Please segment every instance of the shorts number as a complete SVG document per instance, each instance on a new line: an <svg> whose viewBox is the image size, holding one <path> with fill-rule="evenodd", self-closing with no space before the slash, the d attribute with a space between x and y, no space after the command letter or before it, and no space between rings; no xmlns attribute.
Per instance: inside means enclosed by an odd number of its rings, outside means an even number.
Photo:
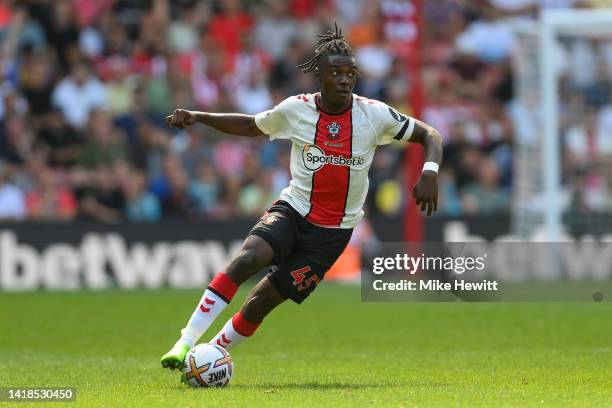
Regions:
<svg viewBox="0 0 612 408"><path fill-rule="evenodd" d="M304 267L299 269L291 272L290 273L294 280L292 281L293 286L297 286L298 291L302 291L310 287L313 282L316 286L318 284L319 280L318 276L315 274L306 279L306 274L312 270L308 265Z"/></svg>

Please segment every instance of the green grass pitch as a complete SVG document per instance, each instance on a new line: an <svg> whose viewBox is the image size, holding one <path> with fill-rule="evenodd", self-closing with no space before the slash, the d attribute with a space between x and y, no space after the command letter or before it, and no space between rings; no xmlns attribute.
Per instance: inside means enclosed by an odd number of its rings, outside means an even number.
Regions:
<svg viewBox="0 0 612 408"><path fill-rule="evenodd" d="M557 406L594 407L612 406L612 303L361 303L359 289L324 283L301 307L288 302L270 315L253 338L232 352L235 363L234 379L227 389L191 389L179 383L179 374L160 368L159 357L170 348L201 294L197 291L168 290L125 292L0 294L0 386L76 386L77 402L52 406L184 407L339 406L496 407ZM243 289L205 338L210 338L239 306L246 293Z"/></svg>

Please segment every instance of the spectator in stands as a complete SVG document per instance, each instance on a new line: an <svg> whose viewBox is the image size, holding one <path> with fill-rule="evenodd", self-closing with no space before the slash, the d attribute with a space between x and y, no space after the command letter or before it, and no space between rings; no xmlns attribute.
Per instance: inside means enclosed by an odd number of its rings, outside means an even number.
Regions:
<svg viewBox="0 0 612 408"><path fill-rule="evenodd" d="M510 27L502 21L497 18L496 11L493 7L487 5L482 8L482 14L468 27L466 31L459 35L456 40L457 47L463 52L476 55L484 61L490 63L500 62L509 57L512 48L515 40L514 35Z"/></svg>
<svg viewBox="0 0 612 408"><path fill-rule="evenodd" d="M239 0L222 0L220 3L221 11L212 18L208 29L217 45L221 47L228 55L232 56L238 53L240 49L240 39L243 33L250 32L253 26L253 20L251 15L244 11L244 7Z"/></svg>
<svg viewBox="0 0 612 408"><path fill-rule="evenodd" d="M37 127L44 126L45 115L49 114L52 109L51 96L56 75L49 52L45 50L41 50L26 55L23 66L21 70L20 83L20 87L26 99L31 113L35 121L33 125Z"/></svg>
<svg viewBox="0 0 612 408"><path fill-rule="evenodd" d="M55 174L51 168L42 167L36 171L35 178L35 183L32 189L29 190L26 196L26 204L29 218L37 220L51 221L56 220L65 221L73 219L76 214L76 200L71 190L64 185L59 184L55 178Z"/></svg>
<svg viewBox="0 0 612 408"><path fill-rule="evenodd" d="M79 215L82 219L100 221L110 223L118 222L123 219L125 204L125 198L119 182L116 177L110 165L106 164L99 164L95 170L84 185L78 188L76 192L79 210Z"/></svg>
<svg viewBox="0 0 612 408"><path fill-rule="evenodd" d="M72 167L79 159L84 139L81 135L68 125L61 111L54 109L45 115L45 119L42 123L37 136L38 146L46 152L47 162L51 167L57 167L66 169Z"/></svg>
<svg viewBox="0 0 612 408"><path fill-rule="evenodd" d="M189 193L189 179L187 174L181 163L179 156L173 155L167 155L164 159L163 168L163 172L157 177L151 181L151 191L159 198L162 208L163 216L167 218L181 219L198 218L197 207L193 197Z"/></svg>
<svg viewBox="0 0 612 408"><path fill-rule="evenodd" d="M285 58L285 54L290 42L294 40L297 33L296 31L298 26L289 13L289 2L282 0L266 0L265 3L267 7L266 11L261 13L255 24L254 33L255 40L258 47L267 51L274 60L281 60Z"/></svg>
<svg viewBox="0 0 612 408"><path fill-rule="evenodd" d="M509 209L510 199L509 193L499 188L500 172L498 165L492 158L482 158L476 178L476 182L471 183L464 188L462 196L464 210L467 213L484 215L504 212Z"/></svg>
<svg viewBox="0 0 612 408"><path fill-rule="evenodd" d="M89 137L87 143L83 145L82 149L79 156L79 165L90 168L94 168L99 165L107 165L127 157L127 150L125 144L125 138L117 128L113 125L110 114L107 112L98 110L92 111L89 117L88 126Z"/></svg>
<svg viewBox="0 0 612 408"><path fill-rule="evenodd" d="M70 125L76 128L83 128L87 123L89 115L93 110L106 108L106 92L105 87L98 79L93 76L87 63L82 60L73 66L70 75L58 83L53 92L52 99L54 106L61 109L67 120Z"/></svg>
<svg viewBox="0 0 612 408"><path fill-rule="evenodd" d="M35 135L22 116L8 115L4 121L4 125L1 129L0 138L0 159L15 165L23 165L27 164L27 160L31 157L34 147L34 141Z"/></svg>
<svg viewBox="0 0 612 408"><path fill-rule="evenodd" d="M0 74L0 159L11 164L11 183L2 182L3 191L13 198L30 193L30 208L47 208L44 190L53 184L58 191L72 191L81 217L112 222L123 219L158 220L154 202L158 202L162 216L223 218L256 214L286 181L289 150L259 141L225 141L208 128L172 133L163 126L163 116L177 105L212 111L262 111L289 95L310 92L316 87L312 76L301 75L295 66L310 57L310 47L303 44L337 17L358 54L366 94L393 104L407 114L415 113L408 97L415 82L396 44L402 17L393 1L339 0L188 1L38 0L0 3L0 43L3 53ZM423 118L440 130L446 139L445 154L452 167L443 170L440 208L453 216L482 207L487 211L507 209L514 138L531 141L539 132L533 109L513 103L510 51L515 38L511 30L517 22L533 19L542 8L586 6L591 0L483 0L468 2L440 0L426 3L423 23L425 98ZM592 149L607 155L607 142L598 135L593 148L591 134L609 135L612 111L609 107L612 46L605 42L564 47L562 126L569 168L577 169L590 162L599 181L607 169L589 159ZM385 146L378 157L386 159L372 170L372 198L368 201L370 213L399 213L407 201L398 173L403 155L392 146ZM96 174L128 159L137 179L126 185ZM48 178L33 176L32 163L43 158L47 165ZM596 117L583 124L575 107L587 104ZM586 193L605 190L595 184ZM31 210L30 217L49 211Z"/></svg>
<svg viewBox="0 0 612 408"><path fill-rule="evenodd" d="M580 123L576 123L567 130L565 141L565 149L567 164L572 167L582 167L589 166L598 162L604 156L608 156L612 155L612 139L609 132L605 130L599 120L598 111L590 111L585 115Z"/></svg>
<svg viewBox="0 0 612 408"><path fill-rule="evenodd" d="M266 83L266 76L265 71L254 70L250 75L245 82L239 85L235 92L234 102L240 112L247 114L255 114L266 110L272 107L273 103L269 89Z"/></svg>
<svg viewBox="0 0 612 408"><path fill-rule="evenodd" d="M219 179L213 168L209 162L203 161L199 165L196 178L191 183L189 187L189 194L197 207L198 212L205 214L212 214L218 201L219 191L220 193Z"/></svg>
<svg viewBox="0 0 612 408"><path fill-rule="evenodd" d="M25 195L22 190L13 183L10 176L11 171L6 163L0 162L0 220L24 220L27 214Z"/></svg>
<svg viewBox="0 0 612 408"><path fill-rule="evenodd" d="M51 10L41 16L46 33L48 43L53 46L58 56L59 62L63 71L66 72L70 71L75 57L78 53L79 30L77 25L71 0L58 0L47 3L51 5Z"/></svg>
<svg viewBox="0 0 612 408"><path fill-rule="evenodd" d="M207 17L208 11L202 2L195 2L189 6L178 9L178 18L170 23L167 32L167 39L171 50L179 54L191 53L195 51L198 45L200 28Z"/></svg>
<svg viewBox="0 0 612 408"><path fill-rule="evenodd" d="M145 173L136 169L130 171L129 177L122 180L123 193L125 196L125 216L128 221L135 222L157 222L162 216L162 212L160 203L156 196L147 190L147 179Z"/></svg>
<svg viewBox="0 0 612 408"><path fill-rule="evenodd" d="M447 165L442 167L439 174L440 185L439 187L440 197L438 210L439 215L446 216L458 217L462 215L463 209L462 203L457 190L457 186L454 180L453 168Z"/></svg>
<svg viewBox="0 0 612 408"><path fill-rule="evenodd" d="M252 153L245 156L242 178L242 187L238 196L237 204L239 210L242 215L251 216L255 216L263 212L275 198L272 195L271 187L272 175L271 171L262 171L258 157Z"/></svg>

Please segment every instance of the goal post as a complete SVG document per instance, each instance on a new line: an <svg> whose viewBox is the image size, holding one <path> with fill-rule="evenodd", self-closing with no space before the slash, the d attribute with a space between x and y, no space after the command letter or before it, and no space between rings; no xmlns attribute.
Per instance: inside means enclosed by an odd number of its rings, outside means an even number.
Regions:
<svg viewBox="0 0 612 408"><path fill-rule="evenodd" d="M593 107L587 104L574 103L571 107L566 105L573 89L567 89L567 82L572 83L573 79L568 77L567 54L564 67L563 56L567 51L582 45L595 55L596 59L605 58L597 54L610 45L612 51L612 10L570 10L545 10L536 24L532 26L524 26L517 30L517 45L513 60L516 96L513 116L516 127L512 219L513 230L520 235L550 242L559 242L568 231L565 225L569 214L568 207L575 193L568 184L568 176L573 170L564 165L564 155L567 149L563 141L567 134L569 118L587 114L591 109L602 110L608 105L612 106L612 98L599 102L600 106ZM587 87L581 90L579 85L574 92L581 93L591 92ZM612 84L612 79L609 73L605 79ZM602 135L612 140L612 133ZM609 129L599 129L600 133ZM608 63L612 65L612 58Z"/></svg>

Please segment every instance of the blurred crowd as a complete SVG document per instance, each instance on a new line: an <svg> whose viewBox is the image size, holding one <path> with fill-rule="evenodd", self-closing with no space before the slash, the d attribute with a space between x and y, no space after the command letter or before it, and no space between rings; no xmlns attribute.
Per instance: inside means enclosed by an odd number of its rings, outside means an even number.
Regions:
<svg viewBox="0 0 612 408"><path fill-rule="evenodd" d="M295 66L311 57L317 35L338 21L355 51L362 76L355 93L384 101L407 114L413 113L407 97L414 80L408 74L408 62L390 39L397 16L411 12L409 0L20 0L0 0L0 219L131 221L155 222L161 218L213 219L259 215L289 182L289 144L228 136L201 125L183 130L167 129L163 118L176 107L217 112L236 111L251 114L266 110L290 95L318 90L314 76L302 74ZM510 205L513 141L520 120L513 116L513 81L510 57L516 39L512 28L518 21L534 19L543 8L593 6L582 0L424 0L423 62L426 103L422 119L439 129L445 139L445 163L441 170L441 214L454 216L507 212ZM402 146L392 145L379 149L372 167L368 212L399 213L410 198L403 187Z"/></svg>
<svg viewBox="0 0 612 408"><path fill-rule="evenodd" d="M587 38L567 38L562 42L562 46L557 58L561 60L560 91L561 108L560 127L562 134L562 157L561 168L563 191L563 210L571 216L599 213L612 214L612 41L607 33Z"/></svg>

